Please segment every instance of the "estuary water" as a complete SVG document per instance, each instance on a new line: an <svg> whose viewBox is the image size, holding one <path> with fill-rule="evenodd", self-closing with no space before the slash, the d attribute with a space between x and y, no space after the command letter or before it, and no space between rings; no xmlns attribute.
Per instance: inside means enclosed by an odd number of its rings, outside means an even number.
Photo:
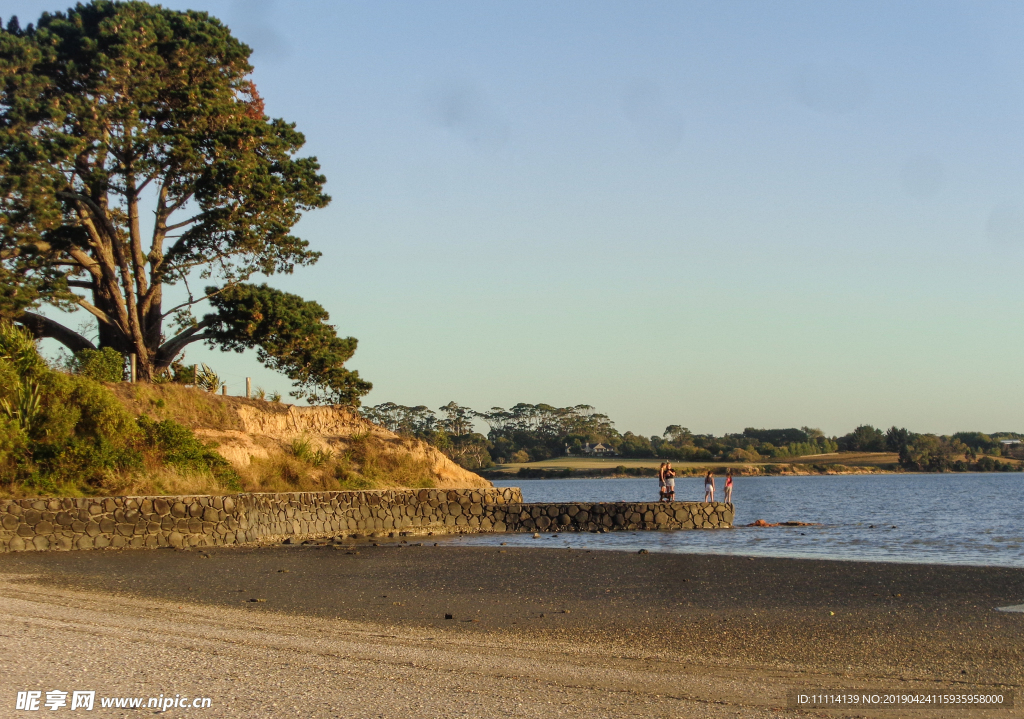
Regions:
<svg viewBox="0 0 1024 719"><path fill-rule="evenodd" d="M942 474L769 477L737 477L734 481L735 528L726 530L583 533L543 534L536 540L530 534L468 535L453 541L477 545L543 546L636 551L644 547L653 552L699 553L1015 567L1024 567L1024 473L990 473L982 474ZM494 481L495 486L521 486L525 502L567 502L656 501L657 479L587 479ZM676 498L681 501L698 501L704 498L701 478L676 478ZM743 527L759 518L772 522L792 521L813 522L821 526L761 528ZM716 477L719 500L724 477Z"/></svg>

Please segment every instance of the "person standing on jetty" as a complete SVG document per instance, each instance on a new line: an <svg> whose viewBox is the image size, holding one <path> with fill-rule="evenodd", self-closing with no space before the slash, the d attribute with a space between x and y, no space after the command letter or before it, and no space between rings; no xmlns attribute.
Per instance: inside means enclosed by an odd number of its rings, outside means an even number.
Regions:
<svg viewBox="0 0 1024 719"><path fill-rule="evenodd" d="M662 462L658 471L659 487L659 502L665 501L666 494L665 479L665 473L667 465L667 462Z"/></svg>
<svg viewBox="0 0 1024 719"><path fill-rule="evenodd" d="M664 466L664 491L663 500L669 502L673 502L675 497L674 486L674 478L676 475L670 462L666 462Z"/></svg>
<svg viewBox="0 0 1024 719"><path fill-rule="evenodd" d="M725 495L724 502L727 504L732 504L733 473L731 469L727 472L725 487Z"/></svg>
<svg viewBox="0 0 1024 719"><path fill-rule="evenodd" d="M714 502L715 486L714 477L710 469L706 472L705 479L705 493L704 502Z"/></svg>

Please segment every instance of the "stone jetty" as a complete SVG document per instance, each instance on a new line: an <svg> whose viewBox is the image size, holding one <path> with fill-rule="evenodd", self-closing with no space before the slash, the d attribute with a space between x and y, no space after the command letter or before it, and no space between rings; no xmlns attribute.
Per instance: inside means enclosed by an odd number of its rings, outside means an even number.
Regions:
<svg viewBox="0 0 1024 719"><path fill-rule="evenodd" d="M176 496L18 499L0 501L0 551L189 547L260 543L286 539L301 540L341 534L371 536L492 532L657 530L662 529L712 529L732 527L733 505L695 502L651 503L523 503L519 488L448 489L440 489L244 494L225 496Z"/></svg>

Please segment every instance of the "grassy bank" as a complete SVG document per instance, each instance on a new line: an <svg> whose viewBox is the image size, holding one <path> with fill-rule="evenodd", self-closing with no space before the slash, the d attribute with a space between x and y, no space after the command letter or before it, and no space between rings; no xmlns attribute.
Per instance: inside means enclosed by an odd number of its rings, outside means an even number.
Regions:
<svg viewBox="0 0 1024 719"><path fill-rule="evenodd" d="M10 325L0 324L0 497L195 494L220 494L244 491L314 491L434 486L435 473L430 459L396 438L394 442L368 432L356 432L330 449L302 435L281 440L247 437L239 414L243 407L268 416L289 412L289 405L210 394L196 388L173 384L104 383L88 376L58 371L42 360L30 336ZM203 436L214 432L249 442L255 454L231 463L219 450L220 444Z"/></svg>

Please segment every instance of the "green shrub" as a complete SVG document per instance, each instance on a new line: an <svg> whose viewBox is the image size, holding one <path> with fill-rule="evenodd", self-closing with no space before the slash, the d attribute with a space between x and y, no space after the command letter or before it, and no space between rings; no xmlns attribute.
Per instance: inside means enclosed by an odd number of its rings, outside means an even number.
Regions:
<svg viewBox="0 0 1024 719"><path fill-rule="evenodd" d="M69 364L71 369L75 374L93 379L100 382L122 382L125 378L125 361L123 355L109 346L98 350L86 349L76 352Z"/></svg>
<svg viewBox="0 0 1024 719"><path fill-rule="evenodd" d="M28 439L27 435L19 425L0 413L0 479L12 473L16 465L25 455L27 451Z"/></svg>
<svg viewBox="0 0 1024 719"><path fill-rule="evenodd" d="M75 437L61 444L36 444L33 454L36 472L28 479L35 485L43 478L52 483L73 486L99 488L119 473L143 469L143 458L138 449L130 444L103 437L91 440Z"/></svg>
<svg viewBox="0 0 1024 719"><path fill-rule="evenodd" d="M208 445L196 438L192 430L170 419L158 422L141 415L137 420L138 425L145 437L145 442L148 447L160 453L163 462L183 470L197 472L209 472L228 489L240 491L241 487L238 476L228 461Z"/></svg>
<svg viewBox="0 0 1024 719"><path fill-rule="evenodd" d="M76 374L65 374L47 367L28 332L0 321L0 482L8 492L27 491L68 494L93 494L123 487L154 460L177 469L211 475L223 488L240 491L239 478L225 458L196 438L190 429L170 420L156 422L146 417L136 418L101 381L113 381L123 377L123 363L119 354L109 349L77 353L71 364Z"/></svg>
<svg viewBox="0 0 1024 719"><path fill-rule="evenodd" d="M173 362L167 374L173 382L177 384L195 385L198 373L198 367L196 364L186 365L179 362Z"/></svg>
<svg viewBox="0 0 1024 719"><path fill-rule="evenodd" d="M38 353L34 339L29 332L6 321L0 321L0 361L12 369L18 377L31 379L47 372L49 368Z"/></svg>

